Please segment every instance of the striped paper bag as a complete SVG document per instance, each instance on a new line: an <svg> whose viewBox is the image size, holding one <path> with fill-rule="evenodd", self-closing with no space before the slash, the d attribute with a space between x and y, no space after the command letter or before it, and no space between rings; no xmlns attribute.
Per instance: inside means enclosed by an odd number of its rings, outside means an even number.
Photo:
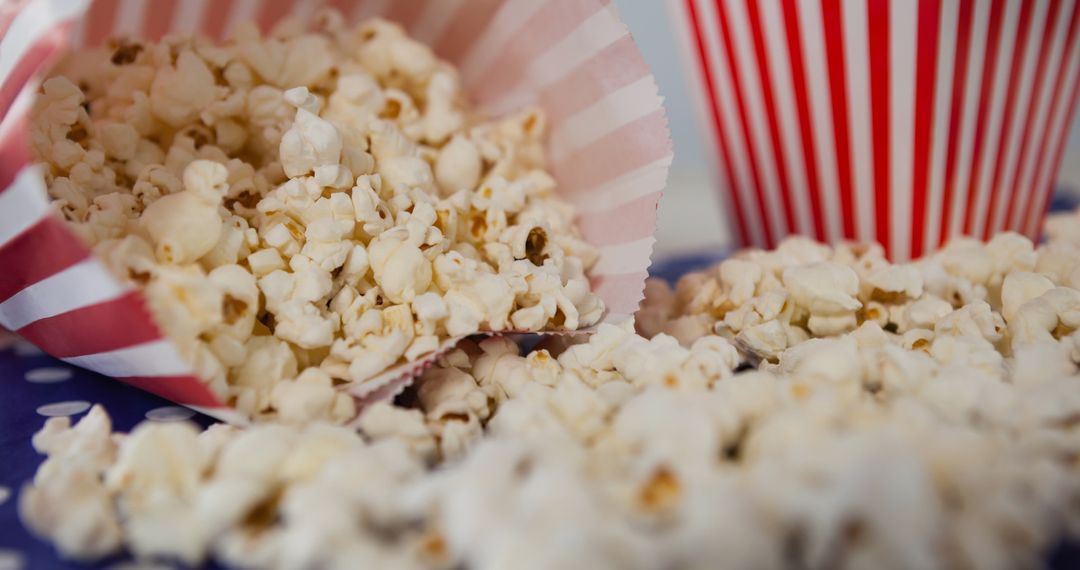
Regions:
<svg viewBox="0 0 1080 570"><path fill-rule="evenodd" d="M961 234L983 238L1010 229L1036 239L1052 192L1080 85L1080 5L1072 0L678 0L674 16L702 107L736 241L743 245L772 246L786 234L798 233L826 241L853 239L880 242L896 261L916 257Z"/></svg>
<svg viewBox="0 0 1080 570"><path fill-rule="evenodd" d="M49 209L41 176L29 155L27 121L40 75L62 50L98 46L114 35L154 40L169 32L196 33L220 39L240 21L255 21L265 30L289 14L307 20L322 6L335 7L351 21L379 15L395 21L458 67L468 95L481 111L495 117L531 104L544 108L550 120L549 163L562 196L577 207L583 237L601 249L601 258L592 271L592 285L608 306L607 322L623 321L638 308L650 259L657 207L671 160L672 148L657 87L628 32L608 0L399 0L8 0L0 4L0 300L0 325L15 331L56 357L122 380L172 400L233 421L240 419L206 388L153 321L140 294L117 281ZM434 357L389 371L356 389L357 397L387 397L404 387Z"/></svg>

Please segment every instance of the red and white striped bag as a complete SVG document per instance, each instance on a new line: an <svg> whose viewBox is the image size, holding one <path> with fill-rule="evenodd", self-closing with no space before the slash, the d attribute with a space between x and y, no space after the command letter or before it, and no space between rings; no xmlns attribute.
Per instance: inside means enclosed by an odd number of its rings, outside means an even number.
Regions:
<svg viewBox="0 0 1080 570"><path fill-rule="evenodd" d="M1015 230L1033 238L1038 236L1059 167L1080 84L1080 4L1072 0L678 0L675 16L704 114L736 240L743 245L773 246L783 236L795 232L831 242L845 238L879 241L896 260L917 257L959 233L984 238L1003 230Z"/></svg>
<svg viewBox="0 0 1080 570"><path fill-rule="evenodd" d="M577 206L584 238L601 249L601 259L593 270L593 286L608 306L607 322L617 322L632 314L640 303L654 239L655 213L673 153L657 85L609 0L420 0L410 1L360 0L8 0L0 3L0 293L0 323L65 361L112 376L169 399L229 419L238 419L196 377L155 325L139 293L117 282L49 210L42 180L28 151L27 119L40 75L62 50L100 45L113 34L155 39L168 32L195 32L219 39L238 22L252 20L266 30L287 14L308 19L321 4L336 7L352 21L380 14L401 24L412 34L459 67L467 93L481 110L495 116L533 103L546 109L550 124L550 166L563 197ZM399 391L428 360L402 367L364 384L359 396L385 396Z"/></svg>

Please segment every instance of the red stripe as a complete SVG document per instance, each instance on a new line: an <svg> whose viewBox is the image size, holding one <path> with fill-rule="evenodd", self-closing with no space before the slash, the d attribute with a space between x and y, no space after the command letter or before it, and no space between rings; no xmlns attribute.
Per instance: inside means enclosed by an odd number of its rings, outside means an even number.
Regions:
<svg viewBox="0 0 1080 570"><path fill-rule="evenodd" d="M126 377L117 379L125 383L154 394L170 401L185 405L209 407L223 407L224 403L217 398L204 383L194 376L159 376L157 377Z"/></svg>
<svg viewBox="0 0 1080 570"><path fill-rule="evenodd" d="M1074 8L1062 53L1054 78L1051 98L1048 106L1047 123L1039 143L1038 150L1034 156L1036 161L1042 160L1046 155L1050 137L1054 112L1065 89L1064 82L1070 54L1076 55L1072 50L1078 49L1073 43L1080 25L1080 2ZM1037 190L1041 181L1041 170L1036 166L1035 177L1035 182L1025 197L1025 206L1022 218L1022 226L1026 235L1034 237L1034 229L1040 225L1035 217L1035 212L1043 209L1042 201ZM1040 205L1037 210L1035 205L1038 201Z"/></svg>
<svg viewBox="0 0 1080 570"><path fill-rule="evenodd" d="M701 25L695 6L695 0L685 0L687 11L693 31L694 40L703 81L707 95L707 102L713 124L715 135L727 175L728 189L726 195L730 197L732 205L731 212L738 236L739 244L743 246L751 245L745 214L742 207L736 179L734 173L727 141L724 135L723 122L718 106L718 101L713 78Z"/></svg>
<svg viewBox="0 0 1080 570"><path fill-rule="evenodd" d="M18 330L19 334L52 355L60 358L86 355L116 350L160 339L162 335L152 319L151 315L139 293L133 291L117 298L36 321Z"/></svg>
<svg viewBox="0 0 1080 570"><path fill-rule="evenodd" d="M257 26L266 33L273 29L275 25L292 12L295 0L263 0L260 5L256 17Z"/></svg>
<svg viewBox="0 0 1080 570"><path fill-rule="evenodd" d="M779 177L783 211L786 224L787 233L800 232L795 221L792 190L785 156L781 141L778 114L773 96L773 89L763 34L763 29L758 8L758 0L746 0L746 6L750 23L758 74L761 83L768 122L772 149Z"/></svg>
<svg viewBox="0 0 1080 570"><path fill-rule="evenodd" d="M40 221L7 243L0 247L0 264L5 270L0 272L0 302L5 301L28 286L38 282L89 257L90 253L82 243L68 231L64 223L52 215L48 215Z"/></svg>
<svg viewBox="0 0 1080 570"><path fill-rule="evenodd" d="M542 88L538 98L539 103L547 112L550 123L557 123L598 101L607 95L648 75L650 70L642 59L632 37L628 34L601 50L561 79Z"/></svg>
<svg viewBox="0 0 1080 570"><path fill-rule="evenodd" d="M202 15L202 20L197 31L213 39L222 39L227 31L225 28L235 7L235 0L213 0L213 5L208 4L204 9Z"/></svg>
<svg viewBox="0 0 1080 570"><path fill-rule="evenodd" d="M989 123L988 116L995 77L994 73L1001 44L1001 30L1005 4L1004 0L992 0L989 19L989 27L986 45L987 51L983 63L980 91L976 117L973 152L971 162L971 174L966 192L966 206L964 216L963 232L967 235L971 234L980 175L986 134Z"/></svg>
<svg viewBox="0 0 1080 570"><path fill-rule="evenodd" d="M916 46L915 120L914 129L912 196L911 258L915 258L923 253L925 234L925 224L929 170L931 151L931 133L934 122L934 105L936 73L941 10L941 0L920 0L918 15Z"/></svg>
<svg viewBox="0 0 1080 570"><path fill-rule="evenodd" d="M793 87L799 123L804 165L807 173L807 186L816 238L820 241L824 241L826 237L822 198L814 152L814 145L805 67L803 59L801 33L796 5L796 0L782 0L789 62L791 70Z"/></svg>
<svg viewBox="0 0 1080 570"><path fill-rule="evenodd" d="M627 243L650 237L654 234L656 226L656 207L662 193L658 191L606 210L581 213L577 219L577 227L581 230L583 238L592 245L597 247Z"/></svg>
<svg viewBox="0 0 1080 570"><path fill-rule="evenodd" d="M973 12L973 0L960 0L958 16L958 25L952 82L952 96L949 119L949 132L947 141L944 186L943 190L941 228L938 245L943 245L950 236L953 199L956 186L957 148L960 136L960 122L962 117L969 61Z"/></svg>
<svg viewBox="0 0 1080 570"><path fill-rule="evenodd" d="M5 136L0 139L0 194L8 190L18 175L32 160L27 133L28 127L28 116L31 109L27 109L25 114L17 117L13 116L5 116L2 122L12 124L5 124Z"/></svg>
<svg viewBox="0 0 1080 570"><path fill-rule="evenodd" d="M645 271L626 274L604 275L596 276L591 279L591 284L593 292L603 299L609 312L619 314L632 314L636 312L643 296L644 284L649 274Z"/></svg>
<svg viewBox="0 0 1080 570"><path fill-rule="evenodd" d="M1060 167L1069 135L1069 126L1073 124L1073 120L1075 116L1080 94L1080 71L1075 76L1067 101L1071 101L1069 109L1063 118L1063 123L1065 127L1060 134L1053 160L1046 170L1047 179L1040 197L1043 203L1040 209L1041 213L1038 219L1036 229L1030 236L1033 240L1042 235L1049 203L1049 197L1053 192L1057 177L1060 171ZM1040 188L1036 187L1037 193Z"/></svg>
<svg viewBox="0 0 1080 570"><path fill-rule="evenodd" d="M104 44L106 39L112 35L120 0L95 0L90 6L85 17L85 31L83 41L83 47L96 47Z"/></svg>
<svg viewBox="0 0 1080 570"><path fill-rule="evenodd" d="M843 27L840 0L821 0L825 43L833 121L835 151L836 155L843 238L855 238L853 185L850 158L850 137L846 88L845 58L843 48Z"/></svg>
<svg viewBox="0 0 1080 570"><path fill-rule="evenodd" d="M363 3L357 0L324 0L326 7L336 10L346 18L348 18L356 5Z"/></svg>
<svg viewBox="0 0 1080 570"><path fill-rule="evenodd" d="M3 78L3 83L0 87L0 116L6 115L20 92L34 77L41 70L50 62L53 57L62 51L65 46L65 38L71 25L70 21L59 24L41 36L24 54L7 76Z"/></svg>
<svg viewBox="0 0 1080 570"><path fill-rule="evenodd" d="M990 188L990 198L986 209L983 213L985 220L983 239L988 240L995 229L994 222L999 197L1002 171L1006 158L1005 153L1012 129L1013 121L1009 120L1013 112L1017 88L1019 82L1030 29L1034 2L1021 2L1017 36L1012 55L1007 89L1004 105L1005 113L996 150Z"/></svg>
<svg viewBox="0 0 1080 570"><path fill-rule="evenodd" d="M152 7L148 6L143 15L142 32L141 36L146 39L154 41L158 40L171 30L179 0L155 0Z"/></svg>
<svg viewBox="0 0 1080 570"><path fill-rule="evenodd" d="M740 118L740 124L749 159L753 184L758 199L757 204L760 217L766 240L765 247L773 248L778 237L773 235L767 210L767 200L759 171L758 159L753 142L741 82L741 71L734 51L733 38L728 17L723 2L717 2L716 8L721 38L724 42L727 62L731 71L732 83Z"/></svg>
<svg viewBox="0 0 1080 570"><path fill-rule="evenodd" d="M654 136L659 132L665 132L667 127L663 109L658 109L652 113L620 127L555 164L553 169L561 187L571 192L582 192L671 154L671 142L669 138Z"/></svg>
<svg viewBox="0 0 1080 570"><path fill-rule="evenodd" d="M876 239L884 247L887 257L891 254L892 246L891 242L890 155L890 59L889 38L890 34L889 11L890 0L867 0L869 65L870 69L870 93L874 174Z"/></svg>
<svg viewBox="0 0 1080 570"><path fill-rule="evenodd" d="M1012 180L1005 184L1007 209L1002 225L1005 229L1019 229L1022 225L1022 221L1013 220L1019 211L1016 204L1021 200L1017 194L1019 181L1026 161L1032 125L1035 121L1034 114L1040 98L1051 46L1063 2L1057 1L1050 3L1048 12L1041 39L1041 43L1034 74L1031 94L1025 114L1023 118L1018 157Z"/></svg>
<svg viewBox="0 0 1080 570"><path fill-rule="evenodd" d="M504 45L498 47L500 53L475 76L479 80L473 95L478 102L487 102L496 100L528 78L529 67L526 63L531 61L575 30L577 25L606 7L608 0L552 0L547 2L518 29Z"/></svg>
<svg viewBox="0 0 1080 570"><path fill-rule="evenodd" d="M411 0L406 2L393 2L383 16L389 20L397 22L408 31L426 7L426 2L419 0Z"/></svg>
<svg viewBox="0 0 1080 570"><path fill-rule="evenodd" d="M439 56L458 64L462 58L494 17L498 10L502 6L503 0L476 0L461 5L450 21L442 36L433 42L434 49Z"/></svg>

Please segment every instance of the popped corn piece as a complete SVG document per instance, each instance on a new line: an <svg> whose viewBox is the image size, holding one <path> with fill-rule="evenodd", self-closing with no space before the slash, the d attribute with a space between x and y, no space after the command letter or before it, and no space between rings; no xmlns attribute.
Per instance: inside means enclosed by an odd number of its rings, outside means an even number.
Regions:
<svg viewBox="0 0 1080 570"><path fill-rule="evenodd" d="M152 239L159 259L166 263L182 264L193 262L209 252L217 242L222 229L222 220L218 211L218 204L225 189L227 172L220 164L208 161L194 161L184 171L184 191L164 196L149 205L140 218L140 223Z"/></svg>

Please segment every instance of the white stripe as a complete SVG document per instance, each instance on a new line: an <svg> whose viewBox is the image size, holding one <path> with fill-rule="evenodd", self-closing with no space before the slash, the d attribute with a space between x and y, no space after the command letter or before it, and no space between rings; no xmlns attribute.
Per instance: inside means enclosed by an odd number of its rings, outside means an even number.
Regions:
<svg viewBox="0 0 1080 570"><path fill-rule="evenodd" d="M779 0L768 0L760 4L765 50L771 79L782 148L787 168L789 187L793 195L793 206L799 234L814 236L814 225L803 152L792 77L789 62L783 16Z"/></svg>
<svg viewBox="0 0 1080 570"><path fill-rule="evenodd" d="M142 32L142 27L144 10L147 6L147 2L143 0L121 0L118 4L117 10L113 24L112 35L117 36L136 36Z"/></svg>
<svg viewBox="0 0 1080 570"><path fill-rule="evenodd" d="M356 2L351 14L347 14L347 21L351 23L356 23L370 18L384 16L392 0L365 0Z"/></svg>
<svg viewBox="0 0 1080 570"><path fill-rule="evenodd" d="M958 126L960 137L955 162L954 181L954 192L950 224L950 235L944 236L948 239L962 233L963 217L967 202L967 186L972 173L971 157L972 159L976 116L982 76L982 69L988 30L989 2L975 2L971 26L971 36L968 59L965 91L963 97L961 121Z"/></svg>
<svg viewBox="0 0 1080 570"><path fill-rule="evenodd" d="M727 222L728 243L738 243L738 217L732 195L737 189L728 187L729 178L727 174L731 166L726 163L717 138L720 134L714 126L709 98L695 41L696 33L689 18L685 2L668 2L670 19L686 33L676 33L676 43L680 51L680 61L683 75L690 84L691 99L697 111L699 139L706 147L706 168L721 199L722 214ZM660 188L665 186L670 159L668 157L661 183ZM630 178L622 183L628 187L634 187L634 183ZM618 179L625 179L627 174ZM643 168L651 168L651 164Z"/></svg>
<svg viewBox="0 0 1080 570"><path fill-rule="evenodd" d="M459 69L464 84L470 85L479 80L478 74L485 71L505 50L514 40L514 36L527 21L546 4L531 0L508 0L498 10L490 23L472 45L467 54L462 58Z"/></svg>
<svg viewBox="0 0 1080 570"><path fill-rule="evenodd" d="M189 364L182 359L170 341L162 339L112 351L71 357L60 358L68 363L97 372L104 375L119 378L138 376L143 377L192 375L193 372Z"/></svg>
<svg viewBox="0 0 1080 570"><path fill-rule="evenodd" d="M84 47L85 35L87 23L87 18L76 18L69 29L67 37L67 41L70 48L73 49Z"/></svg>
<svg viewBox="0 0 1080 570"><path fill-rule="evenodd" d="M2 246L35 224L48 213L48 202L43 180L39 168L35 165L30 165L23 168L15 178L12 184L4 191L0 193L0 246Z"/></svg>
<svg viewBox="0 0 1080 570"><path fill-rule="evenodd" d="M912 242L912 171L914 147L916 52L918 7L916 2L891 2L889 6L890 100L889 126L890 140L890 237L894 262L910 259Z"/></svg>
<svg viewBox="0 0 1080 570"><path fill-rule="evenodd" d="M226 17L226 23L223 29L223 37L228 38L232 36L232 34L238 25L244 22L249 22L254 20L261 0L238 0L231 6L231 10L226 14L216 14L220 17ZM270 31L264 29L264 33Z"/></svg>
<svg viewBox="0 0 1080 570"><path fill-rule="evenodd" d="M978 185L975 189L976 193L976 200L972 214L971 236L981 236L987 221L986 211L988 207L990 188L998 143L1000 139L1006 92L1008 87L1012 56L1016 41L1019 16L1019 3L1006 3L997 58L992 76L993 80L990 101L990 111L986 117L986 129L984 133L984 143L980 162L974 167L979 168Z"/></svg>
<svg viewBox="0 0 1080 570"><path fill-rule="evenodd" d="M945 166L952 98L952 80L956 56L956 38L959 22L959 2L943 2L942 8L938 41L939 50L935 76L935 99L933 113L933 129L930 136L930 148L927 199L927 214L925 218L924 249L922 253L936 249L942 226L943 200L945 177ZM921 117L917 120L927 120Z"/></svg>
<svg viewBox="0 0 1080 570"><path fill-rule="evenodd" d="M833 112L830 96L829 78L824 39L824 26L819 2L797 2L796 6L802 39L801 53L807 81L814 151L823 203L827 240L834 242L842 238L842 212L840 203L838 170L833 127L834 123Z"/></svg>
<svg viewBox="0 0 1080 570"><path fill-rule="evenodd" d="M84 13L89 5L89 0L36 0L24 7L13 20L7 32L0 42L0 78L5 81L16 66L36 42L61 22L73 19Z"/></svg>
<svg viewBox="0 0 1080 570"><path fill-rule="evenodd" d="M1025 207L1033 195L1034 180L1041 157L1037 155L1037 150L1052 117L1050 103L1054 92L1053 88L1062 58L1066 57L1065 44L1069 23L1073 10L1078 9L1075 1L1071 6L1064 6L1060 13L1058 25L1048 58L1041 92L1033 119L1033 128L1028 141L1028 151L1017 182L1017 193L1014 199L1017 205L1009 222L1009 227L1024 231L1027 225L1023 215Z"/></svg>
<svg viewBox="0 0 1080 570"><path fill-rule="evenodd" d="M623 38L629 33L613 9L603 9L584 20L576 29L528 63L528 70L523 75L521 81L508 92L502 95L495 101L485 103L485 111L497 116L520 108L532 102L543 87L553 84L566 76L580 65L586 62L606 47Z"/></svg>
<svg viewBox="0 0 1080 570"><path fill-rule="evenodd" d="M589 274L593 277L608 275L617 275L628 274L643 270L648 267L651 252L656 239L651 236L634 241L625 243L609 245L599 248L599 258Z"/></svg>
<svg viewBox="0 0 1080 570"><path fill-rule="evenodd" d="M207 0L186 0L180 3L174 15L173 26L173 31L177 33L188 34L196 32L200 26L203 14Z"/></svg>
<svg viewBox="0 0 1080 570"><path fill-rule="evenodd" d="M0 140L10 137L27 138L25 128L17 132L11 131L18 125L25 127L28 122L30 112L37 97L37 89L36 82L30 82L20 90L8 111L0 120Z"/></svg>
<svg viewBox="0 0 1080 570"><path fill-rule="evenodd" d="M441 37L446 28L451 22L452 17L456 14L463 4L465 0L438 0L427 4L411 28L410 33L414 38L428 45L434 45L434 40Z"/></svg>
<svg viewBox="0 0 1080 570"><path fill-rule="evenodd" d="M1055 161L1058 149L1067 133L1068 121L1068 113L1073 102L1069 96L1073 85L1080 70L1080 34L1077 35L1066 56L1068 60L1066 79L1062 85L1063 92L1059 98L1050 123L1050 135L1044 156L1040 157L1040 162L1036 178L1031 190L1037 199L1027 221L1027 234L1036 231L1045 209L1047 201L1052 190L1045 190L1056 182L1057 172Z"/></svg>
<svg viewBox="0 0 1080 570"><path fill-rule="evenodd" d="M617 130L662 108L663 101L657 93L657 89L652 76L646 76L607 95L602 99L573 115L564 119L552 130L548 145L551 164L559 164L590 144Z"/></svg>
<svg viewBox="0 0 1080 570"><path fill-rule="evenodd" d="M991 186L990 191L997 193L996 211L988 212L989 229L993 234L1001 231L1008 205L1014 198L1008 194L1011 188L1008 184L1016 173L1020 139L1024 126L1022 122L1025 118L1033 93L1033 78L1041 42L1041 34L1046 22L1048 7L1048 0L1036 0L1028 33L1026 46L1019 46L1015 49L1023 49L1020 76L1018 80L1016 96L1013 107L1007 110L1004 120L1011 122L1008 140L1004 141L1003 169L996 188ZM1008 124L1003 122L1002 129Z"/></svg>
<svg viewBox="0 0 1080 570"><path fill-rule="evenodd" d="M784 213L784 197L780 186L777 158L773 151L766 112L763 101L764 97L756 62L750 30L749 19L743 2L726 2L734 44L736 59L740 64L743 101L750 122L752 143L759 159L758 164L760 180L764 188L767 209L774 237L778 240L783 236L793 232L795 228L789 228Z"/></svg>
<svg viewBox="0 0 1080 570"><path fill-rule="evenodd" d="M876 200L874 183L873 144L869 81L870 73L869 60L867 8L865 2L847 1L842 5L847 101L849 109L848 125L850 133L850 146L854 202L855 228L858 241L875 241L875 218Z"/></svg>
<svg viewBox="0 0 1080 570"><path fill-rule="evenodd" d="M666 184L669 169L672 162L672 156L669 155L628 172L594 187L562 196L574 205L578 213L585 213L611 210L649 194L663 190Z"/></svg>
<svg viewBox="0 0 1080 570"><path fill-rule="evenodd" d="M128 288L120 283L95 259L91 258L78 263L25 288L6 300L0 303L0 323L11 330L16 330L41 319L50 317L115 299L127 292Z"/></svg>
<svg viewBox="0 0 1080 570"><path fill-rule="evenodd" d="M730 70L724 55L726 51L720 37L714 3L702 1L698 3L700 10L700 22L702 26L707 52L713 71L713 87L716 94L724 132L719 135L727 141L731 162L730 167L734 169L737 188L733 190L739 193L749 234L753 245L763 246L765 242L764 220L760 216L746 149L739 125L740 120L735 104Z"/></svg>

